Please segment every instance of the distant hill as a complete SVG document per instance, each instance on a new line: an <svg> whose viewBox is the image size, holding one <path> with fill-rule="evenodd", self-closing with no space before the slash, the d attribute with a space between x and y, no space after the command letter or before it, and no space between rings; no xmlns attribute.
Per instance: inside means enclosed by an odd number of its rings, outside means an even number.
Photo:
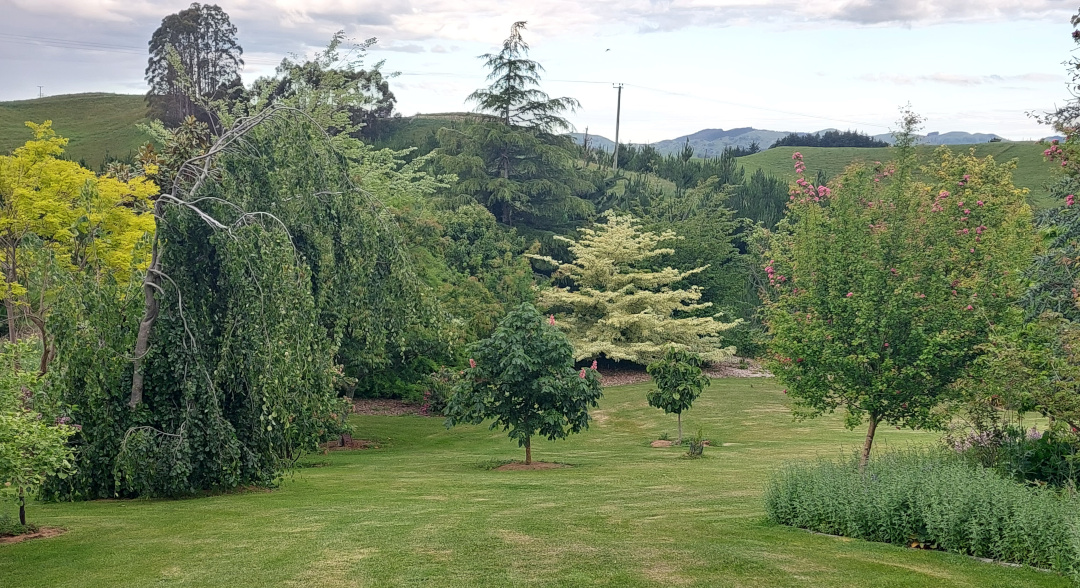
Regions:
<svg viewBox="0 0 1080 588"><path fill-rule="evenodd" d="M796 178L791 157L793 151L801 151L809 175L814 176L820 169L830 178L836 177L847 166L856 161L866 162L883 161L892 158L890 148L859 148L779 147L737 159L748 175L759 169L792 183ZM1055 166L1043 159L1042 152L1044 147L1036 142L1002 142L948 146L959 152L974 148L978 157L993 156L998 163L1017 159L1017 167L1013 174L1013 181L1016 186L1029 189L1029 200L1035 207L1048 207L1056 204L1049 201L1048 183L1054 178ZM918 150L925 156L938 145L921 145Z"/></svg>
<svg viewBox="0 0 1080 588"><path fill-rule="evenodd" d="M721 129L706 129L687 135L651 143L661 154L665 155L679 152L688 139L696 157L706 157L719 155L725 147L731 146L746 148L756 142L762 150L768 149L776 140L788 136L790 132L759 129L748 127L727 130ZM995 134L956 132L939 133L931 132L924 136L919 136L921 144L932 145L950 145L988 143L993 137L1002 141L1006 140ZM597 135L590 135L590 143L610 151L615 143L608 138ZM895 141L891 133L873 135L874 138L891 144ZM572 132L571 136L580 144L584 135ZM819 134L835 129L831 128L804 134Z"/></svg>
<svg viewBox="0 0 1080 588"><path fill-rule="evenodd" d="M147 109L143 96L101 93L83 93L0 103L0 152L5 154L32 138L31 131L23 125L27 121L39 123L52 119L54 129L59 135L69 139L65 157L75 161L83 160L92 169L97 171L107 154L117 157L124 157L135 152L149 138L137 128L136 124L146 121Z"/></svg>

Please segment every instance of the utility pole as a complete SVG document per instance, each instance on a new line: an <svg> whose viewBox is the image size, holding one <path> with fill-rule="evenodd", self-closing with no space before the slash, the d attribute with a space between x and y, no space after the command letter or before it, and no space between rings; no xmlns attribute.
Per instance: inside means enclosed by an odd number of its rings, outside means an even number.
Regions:
<svg viewBox="0 0 1080 588"><path fill-rule="evenodd" d="M38 98L42 98L43 96L43 86L41 85L36 86L39 88L39 94Z"/></svg>
<svg viewBox="0 0 1080 588"><path fill-rule="evenodd" d="M618 168L619 140L619 129L621 113L621 92L623 88L623 83L613 84L613 87L618 89L617 108L616 128L615 139L615 145L613 157L613 170L617 172Z"/></svg>

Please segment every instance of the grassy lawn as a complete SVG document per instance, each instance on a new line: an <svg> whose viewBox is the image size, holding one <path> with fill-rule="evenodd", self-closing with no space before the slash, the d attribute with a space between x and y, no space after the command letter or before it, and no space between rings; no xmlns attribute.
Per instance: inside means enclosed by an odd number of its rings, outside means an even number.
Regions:
<svg viewBox="0 0 1080 588"><path fill-rule="evenodd" d="M835 177L848 165L857 161L861 162L888 161L896 156L889 148L852 148L780 147L739 158L739 163L745 168L747 177L759 168L788 182L793 182L796 178L791 157L793 152L799 151L803 154L807 169L807 176L812 179L822 169L830 179ZM1049 201L1048 185L1057 180L1055 164L1045 161L1041 155L1046 146L1033 142L999 142L971 145L948 146L955 152L965 153L973 147L977 157L993 156L996 162L1006 162L1016 158L1017 166L1013 173L1014 184L1018 187L1029 189L1029 202L1033 205L1042 208L1061 205ZM923 157L928 157L938 146L920 146L919 151Z"/></svg>
<svg viewBox="0 0 1080 588"><path fill-rule="evenodd" d="M683 459L681 448L655 449L647 445L662 433L674 434L675 419L645 405L646 384L607 389L592 429L567 441L534 443L534 459L567 463L573 467L541 471L493 471L479 464L524 456L504 435L481 426L444 430L440 418L363 416L355 419L358 437L382 440L383 448L306 458L317 466L299 470L276 490L184 500L99 501L90 503L31 505L27 512L34 522L70 529L60 537L0 547L0 587L143 586L680 586L785 587L789 586L970 587L1067 586L1066 580L1050 574L983 563L961 556L822 536L767 523L761 504L762 487L770 472L785 462L846 451L859 443L863 432L844 431L839 417L794 424L778 386L764 380L716 380L684 417L686 432L701 427L714 443L700 460ZM890 430L879 435L879 447L935 442L936 435Z"/></svg>

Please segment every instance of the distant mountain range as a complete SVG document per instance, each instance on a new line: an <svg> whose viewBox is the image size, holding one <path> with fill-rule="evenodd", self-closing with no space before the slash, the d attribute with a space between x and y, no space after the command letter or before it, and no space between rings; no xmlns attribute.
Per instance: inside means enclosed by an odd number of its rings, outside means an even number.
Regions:
<svg viewBox="0 0 1080 588"><path fill-rule="evenodd" d="M651 143L660 153L666 155L680 151L688 139L697 157L706 157L718 155L728 146L747 148L756 142L762 150L769 148L777 139L787 136L791 132L759 129L748 127L728 129L705 129L691 134ZM921 144L938 145L949 145L985 143L993 140L1008 141L996 134L957 132L938 133L933 132L919 136ZM606 137L595 135L588 135L590 145L610 151L614 146L614 142ZM890 132L872 136L878 140L893 144L894 138ZM581 133L570 134L580 145L586 137ZM810 134L823 133L832 129L824 129Z"/></svg>

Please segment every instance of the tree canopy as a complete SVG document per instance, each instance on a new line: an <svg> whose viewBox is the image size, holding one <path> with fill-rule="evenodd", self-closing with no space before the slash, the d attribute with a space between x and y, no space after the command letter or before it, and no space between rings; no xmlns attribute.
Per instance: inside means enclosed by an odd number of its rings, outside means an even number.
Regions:
<svg viewBox="0 0 1080 588"><path fill-rule="evenodd" d="M686 289L673 289L669 286L705 270L705 266L683 271L667 267L655 272L643 266L658 257L672 254L674 249L658 247L660 243L677 239L674 232L655 233L641 230L633 216L609 212L604 214L605 222L580 231L581 237L576 241L562 237L557 238L567 243L574 260L566 264L545 256L531 256L558 267L552 277L569 285L541 291L537 302L560 318L559 323L574 344L575 356L579 360L603 356L616 361L624 360L645 364L660 358L668 346L694 351L709 360L719 360L731 356L735 350L722 345L720 334L738 322L723 322L719 316L686 316L711 307L711 302L700 303L701 286L691 286Z"/></svg>
<svg viewBox="0 0 1080 588"><path fill-rule="evenodd" d="M150 88L147 97L153 116L174 127L187 116L206 116L205 107L209 102L225 98L229 92L242 88L239 75L244 65L242 58L243 50L236 38L237 29L231 22L228 15L218 5L193 3L188 8L165 17L149 42L150 55L145 75Z"/></svg>
<svg viewBox="0 0 1080 588"><path fill-rule="evenodd" d="M598 375L594 368L575 370L573 349L564 334L555 327L553 320L544 318L531 304L524 303L507 314L491 336L475 344L471 350L470 367L466 369L445 410L447 427L465 423L476 424L492 418L491 428L501 428L526 449L526 464L532 464L531 441L535 435L555 440L588 428L589 409L595 407L602 394Z"/></svg>
<svg viewBox="0 0 1080 588"><path fill-rule="evenodd" d="M771 335L769 366L795 401L798 416L812 416L844 408L849 426L869 421L861 462L867 461L878 424L917 428L934 427L945 421L940 406L957 397L956 382L967 374L991 328L1015 319L1013 305L1022 292L1021 274L1033 251L1031 216L1023 191L1012 187L1010 166L939 148L920 181L914 180L915 160L910 140L917 118L908 116L897 163L883 167L853 166L829 187L813 185L800 176L787 214L765 251L768 279L766 318ZM796 171L806 169L796 152Z"/></svg>

